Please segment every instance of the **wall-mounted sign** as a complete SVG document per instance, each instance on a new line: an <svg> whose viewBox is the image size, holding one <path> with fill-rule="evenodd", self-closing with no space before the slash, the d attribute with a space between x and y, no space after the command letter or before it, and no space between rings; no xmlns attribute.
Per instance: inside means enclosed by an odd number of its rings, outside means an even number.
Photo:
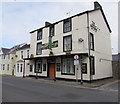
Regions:
<svg viewBox="0 0 120 104"><path fill-rule="evenodd" d="M83 74L87 74L87 63L82 63L81 67L82 71Z"/></svg>
<svg viewBox="0 0 120 104"><path fill-rule="evenodd" d="M91 21L93 22L90 24L91 31L92 30L96 32L99 30L101 30L96 26L95 22Z"/></svg>
<svg viewBox="0 0 120 104"><path fill-rule="evenodd" d="M79 60L74 60L74 65L79 65Z"/></svg>
<svg viewBox="0 0 120 104"><path fill-rule="evenodd" d="M74 55L74 60L79 60L79 56L78 55Z"/></svg>

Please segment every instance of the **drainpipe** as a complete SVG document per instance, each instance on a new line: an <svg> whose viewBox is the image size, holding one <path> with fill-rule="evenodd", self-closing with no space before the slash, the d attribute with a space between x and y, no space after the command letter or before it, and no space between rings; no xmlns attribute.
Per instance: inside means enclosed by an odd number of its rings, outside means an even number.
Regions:
<svg viewBox="0 0 120 104"><path fill-rule="evenodd" d="M90 66L90 46L91 48L90 44L91 46L90 42L90 38L89 27L89 13L87 11L87 24L88 36L88 51L89 63L89 67L90 71L91 71ZM92 80L91 76L91 72L90 73L90 84Z"/></svg>

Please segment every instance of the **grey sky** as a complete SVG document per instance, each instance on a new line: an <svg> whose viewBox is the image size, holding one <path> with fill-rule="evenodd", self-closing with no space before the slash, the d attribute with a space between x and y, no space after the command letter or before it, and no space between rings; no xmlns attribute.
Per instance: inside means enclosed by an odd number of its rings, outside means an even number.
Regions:
<svg viewBox="0 0 120 104"><path fill-rule="evenodd" d="M44 26L44 22L47 21L51 22L55 22L62 19L67 17L84 11L93 9L93 0L87 0L90 2L79 2L76 0L69 2L66 0L66 2L64 2L61 0L55 0L60 2L57 2L17 2L18 0L4 0L4 3L2 0L2 5L0 5L0 7L2 10L2 14L0 14L2 18L2 25L0 25L0 28L2 28L2 32L0 38L2 38L2 44L0 47L7 47L9 48L17 44L19 44L25 42L29 43L30 39L30 35L29 32L42 26ZM112 31L111 35L112 45L112 51L113 53L117 53L118 51L118 4L117 0L113 1L109 0L98 0L98 1L102 6L105 13L107 19ZM65 14L70 11L71 11L69 15ZM24 0L19 0L21 1L26 1ZM29 1L33 1L31 0L26 0ZM38 0L33 0L36 1L40 1ZM12 1L13 2L8 2L8 1ZM1 45L1 41L0 43Z"/></svg>

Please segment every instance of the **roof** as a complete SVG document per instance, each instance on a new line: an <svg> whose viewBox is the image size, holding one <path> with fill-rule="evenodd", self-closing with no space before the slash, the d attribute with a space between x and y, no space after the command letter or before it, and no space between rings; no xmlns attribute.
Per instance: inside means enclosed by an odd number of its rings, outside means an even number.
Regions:
<svg viewBox="0 0 120 104"><path fill-rule="evenodd" d="M97 9L89 10L86 11L75 15L67 18L65 19L63 19L59 21L46 26L40 28L32 31L29 33L32 33L41 29L45 28L46 27L50 27L48 26L53 25L58 24L58 23L70 18L71 18L82 15L88 13L93 12L99 10L100 10L102 14L106 24L110 33L112 32L106 18L102 8L95 8Z"/></svg>
<svg viewBox="0 0 120 104"><path fill-rule="evenodd" d="M20 48L26 44L27 43L21 43L23 44L16 45L11 48L9 53L14 53Z"/></svg>
<svg viewBox="0 0 120 104"><path fill-rule="evenodd" d="M11 49L5 48L1 48L1 49L3 53L3 54L7 54L10 50Z"/></svg>
<svg viewBox="0 0 120 104"><path fill-rule="evenodd" d="M30 48L30 44L26 44L24 45L17 50L19 50L23 49Z"/></svg>

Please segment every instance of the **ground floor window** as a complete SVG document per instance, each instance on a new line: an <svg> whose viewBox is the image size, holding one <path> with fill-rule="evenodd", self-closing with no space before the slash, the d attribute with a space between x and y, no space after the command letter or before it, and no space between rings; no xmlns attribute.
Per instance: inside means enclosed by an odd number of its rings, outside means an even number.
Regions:
<svg viewBox="0 0 120 104"><path fill-rule="evenodd" d="M5 70L5 64L3 64L3 70Z"/></svg>
<svg viewBox="0 0 120 104"><path fill-rule="evenodd" d="M90 59L90 73L91 75L95 75L95 60L93 56L91 56Z"/></svg>
<svg viewBox="0 0 120 104"><path fill-rule="evenodd" d="M23 70L23 64L20 64L20 72L24 71Z"/></svg>
<svg viewBox="0 0 120 104"><path fill-rule="evenodd" d="M33 65L30 65L30 72L34 71L33 70Z"/></svg>
<svg viewBox="0 0 120 104"><path fill-rule="evenodd" d="M60 69L60 63L57 63L56 66L56 71L58 71L59 73Z"/></svg>
<svg viewBox="0 0 120 104"><path fill-rule="evenodd" d="M43 71L46 71L46 64L43 64Z"/></svg>
<svg viewBox="0 0 120 104"><path fill-rule="evenodd" d="M62 59L62 74L75 74L75 71L73 58L66 58Z"/></svg>
<svg viewBox="0 0 120 104"><path fill-rule="evenodd" d="M19 64L17 64L17 72L19 72Z"/></svg>
<svg viewBox="0 0 120 104"><path fill-rule="evenodd" d="M36 73L41 73L42 71L42 62L39 60L37 60L36 63L35 73L38 72Z"/></svg>
<svg viewBox="0 0 120 104"><path fill-rule="evenodd" d="M7 66L7 70L9 70L9 63Z"/></svg>

